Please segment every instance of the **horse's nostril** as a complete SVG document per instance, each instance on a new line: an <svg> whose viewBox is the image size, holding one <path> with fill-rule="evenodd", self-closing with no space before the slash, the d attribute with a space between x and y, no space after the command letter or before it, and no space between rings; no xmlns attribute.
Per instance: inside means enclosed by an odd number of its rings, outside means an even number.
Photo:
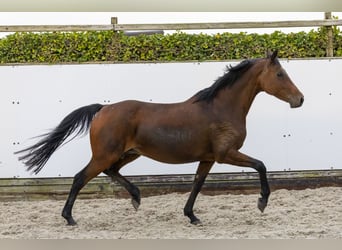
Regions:
<svg viewBox="0 0 342 250"><path fill-rule="evenodd" d="M301 106L304 102L304 97L301 97L300 102Z"/></svg>

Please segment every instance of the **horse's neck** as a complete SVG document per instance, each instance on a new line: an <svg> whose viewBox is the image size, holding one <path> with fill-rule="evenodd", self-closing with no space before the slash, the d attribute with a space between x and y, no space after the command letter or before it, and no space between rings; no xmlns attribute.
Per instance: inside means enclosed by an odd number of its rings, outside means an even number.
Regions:
<svg viewBox="0 0 342 250"><path fill-rule="evenodd" d="M230 87L221 90L214 101L214 105L219 109L221 113L226 113L227 117L233 117L244 122L252 104L257 94L260 92L256 83L257 76L246 73L245 75Z"/></svg>

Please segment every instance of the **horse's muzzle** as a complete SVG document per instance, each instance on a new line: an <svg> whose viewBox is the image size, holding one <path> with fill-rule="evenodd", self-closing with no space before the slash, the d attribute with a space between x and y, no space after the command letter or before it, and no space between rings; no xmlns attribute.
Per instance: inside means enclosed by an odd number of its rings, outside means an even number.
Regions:
<svg viewBox="0 0 342 250"><path fill-rule="evenodd" d="M301 96L297 97L291 98L289 103L290 103L291 108L297 108L302 106L304 102L304 96Z"/></svg>

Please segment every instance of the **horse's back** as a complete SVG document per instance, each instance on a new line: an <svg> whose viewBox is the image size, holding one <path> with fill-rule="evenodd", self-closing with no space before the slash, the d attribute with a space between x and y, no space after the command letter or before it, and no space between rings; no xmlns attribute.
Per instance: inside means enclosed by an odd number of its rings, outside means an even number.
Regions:
<svg viewBox="0 0 342 250"><path fill-rule="evenodd" d="M205 123L206 117L203 113L199 112L198 107L190 102L163 104L142 102L140 101L129 100L105 106L94 118L91 130L91 141L100 140L103 146L107 145L112 148L109 150L116 150L118 146L124 152L133 149L141 154L159 161L171 163L179 163L195 161L208 150L209 140L206 131L208 127ZM193 145L198 145L194 151Z"/></svg>
<svg viewBox="0 0 342 250"><path fill-rule="evenodd" d="M127 100L107 105L105 105L95 116L92 122L90 131L91 135L91 138L98 137L104 137L106 136L112 140L111 136L115 133L116 140L132 140L132 137L136 135L141 127L145 125L157 123L164 119L169 120L169 116L170 110L174 110L177 104L165 104L151 103L133 100Z"/></svg>

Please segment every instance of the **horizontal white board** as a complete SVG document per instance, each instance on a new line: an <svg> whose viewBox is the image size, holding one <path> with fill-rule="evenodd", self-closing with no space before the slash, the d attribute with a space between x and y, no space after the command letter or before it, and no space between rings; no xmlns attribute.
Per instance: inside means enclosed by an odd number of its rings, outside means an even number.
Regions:
<svg viewBox="0 0 342 250"><path fill-rule="evenodd" d="M19 66L0 66L1 83L2 89L0 93L1 115L0 131L1 135L0 148L0 178L14 177L18 178L33 177L17 159L13 152L35 143L38 139L29 139L51 130L69 113L78 107L94 103L106 104L128 99L165 103L181 101L188 98L200 90L210 85L223 73L227 65L234 65L239 62L205 62L199 63L120 64L45 65ZM280 60L292 79L305 96L304 106L298 109L290 109L288 104L263 93L257 96L248 116L247 125L247 138L241 151L264 162L269 171L329 169L342 169L342 159L339 150L342 137L342 92L340 72L342 68L342 59L322 59L318 60ZM37 177L73 176L85 166L91 157L89 138L85 137L74 140L58 150L51 158ZM168 165L142 157L120 170L123 175L168 174L195 173L197 164ZM220 164L216 164L211 172L251 171L249 169Z"/></svg>

